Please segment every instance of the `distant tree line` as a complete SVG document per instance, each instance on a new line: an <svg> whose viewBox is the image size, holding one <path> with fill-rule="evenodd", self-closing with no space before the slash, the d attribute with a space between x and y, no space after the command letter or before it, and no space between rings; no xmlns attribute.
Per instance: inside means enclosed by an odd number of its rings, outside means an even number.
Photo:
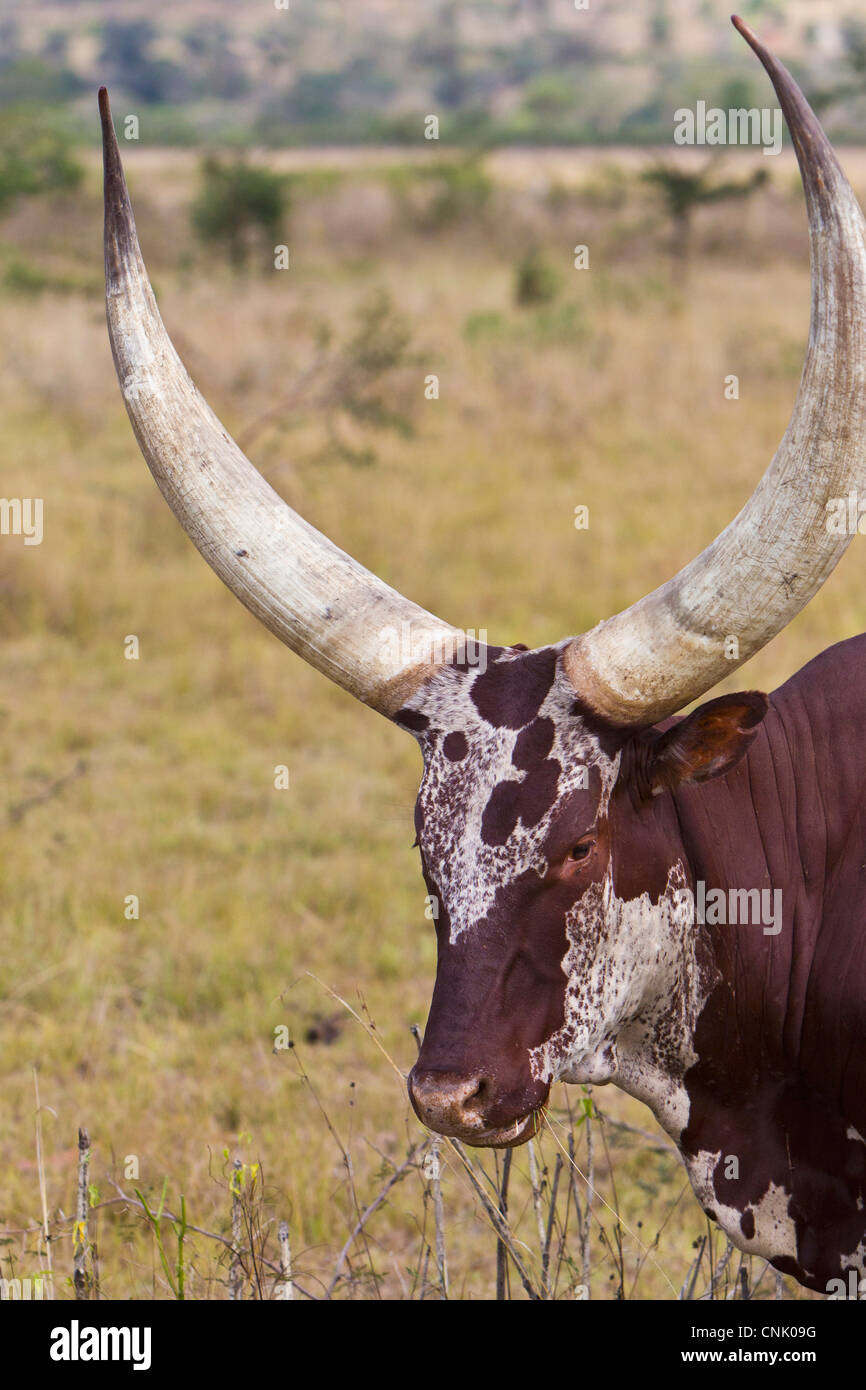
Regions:
<svg viewBox="0 0 866 1390"><path fill-rule="evenodd" d="M80 46L70 41L83 32L75 4L67 0L68 25L59 20L39 37L38 51L24 50L15 17L0 19L0 107L29 104L52 109L79 135L93 136L92 88L103 81L148 118L148 139L165 143L296 144L379 141L417 144L429 112L439 115L442 141L479 147L509 143L667 143L672 135L672 91L680 105L698 97L715 106L754 106L766 101L763 78L734 46L695 65L678 53L674 0L650 0L639 21L645 42L638 53L625 57L606 46L597 25L563 23L561 8L542 0L440 0L420 6L413 26L341 27L339 43L322 42L337 14L326 2L296 8L250 33L236 33L230 9L177 27L140 9L135 17L106 0L107 17L97 26L94 71L81 71ZM850 108L858 132L857 102L866 98L866 23L855 17L840 23L844 58L806 91L839 122ZM785 18L776 0L751 0L745 11L758 21ZM709 4L702 20L708 26L719 21Z"/></svg>

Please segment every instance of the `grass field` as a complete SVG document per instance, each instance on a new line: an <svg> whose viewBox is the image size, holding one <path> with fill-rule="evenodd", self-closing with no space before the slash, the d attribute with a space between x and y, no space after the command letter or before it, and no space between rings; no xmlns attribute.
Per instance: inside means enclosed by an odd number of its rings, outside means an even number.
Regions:
<svg viewBox="0 0 866 1390"><path fill-rule="evenodd" d="M91 1133L92 1217L103 1297L172 1297L148 1222L117 1190L178 1211L182 1193L190 1222L229 1240L232 1161L261 1165L248 1215L276 1262L276 1221L288 1220L299 1289L323 1297L360 1214L407 1159L411 1160L351 1246L333 1297L438 1296L427 1136L411 1113L404 1086L432 989L435 955L411 824L420 763L414 742L302 665L242 610L190 546L159 495L136 448L113 374L101 300L101 197L95 164L75 200L23 204L0 228L3 264L30 267L23 286L0 297L0 390L5 496L44 498L44 543L0 537L0 717L4 804L0 820L2 1122L0 1135L0 1274L35 1274L45 1243L27 1230L42 1219L32 1073L38 1066L45 1188L58 1297L70 1298L78 1126ZM444 618L503 642L544 643L587 628L665 579L721 530L750 493L780 439L794 398L808 323L808 258L804 214L787 155L757 198L701 214L688 276L671 270L657 209L632 160L559 154L553 171L538 157L496 155L489 199L434 228L397 190L387 156L338 158L330 178L297 179L288 236L292 269L234 276L192 240L187 213L198 175L192 156L129 156L128 173L143 245L168 327L200 388L286 500L389 583ZM699 1293L725 1248L695 1204L679 1161L646 1109L611 1089L596 1090L591 1123L584 1090L558 1086L539 1149L536 1211L526 1148L514 1152L508 1222L535 1282L560 1157L547 1288L565 1298L588 1270L592 1297L676 1297L700 1253ZM862 553L857 542L819 598L727 687L774 688L824 646L861 630L866 622ZM411 340L377 385L411 434L341 412L335 395L362 309L384 290ZM497 1236L458 1154L442 1146L444 1226L451 1297L494 1296ZM185 1245L186 1297L225 1297L229 1270L225 1245L191 1233ZM548 303L516 305L515 266L532 246L559 277ZM592 1133L593 1209L584 1250L569 1197L569 1102L578 1170L586 1175ZM499 1182L501 1158L468 1154L481 1181ZM250 1269L244 1296L270 1296L270 1280ZM572 270L574 243L590 245L590 270ZM302 378L319 353L325 389ZM740 400L725 400L724 378L739 375ZM424 378L439 376L440 399L424 399ZM573 527L578 504L589 506L589 530ZM718 1291L736 1288L736 1254ZM585 1218L586 1183L576 1172L573 1184ZM289 789L274 788L276 766L289 768ZM139 638L138 660L124 657L130 635ZM771 1270L757 1296L775 1294ZM510 1291L525 1296L512 1265Z"/></svg>

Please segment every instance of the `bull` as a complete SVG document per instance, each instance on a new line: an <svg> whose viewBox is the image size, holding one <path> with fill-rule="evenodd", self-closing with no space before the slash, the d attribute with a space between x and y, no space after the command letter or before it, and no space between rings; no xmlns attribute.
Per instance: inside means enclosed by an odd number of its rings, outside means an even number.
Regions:
<svg viewBox="0 0 866 1390"><path fill-rule="evenodd" d="M193 385L166 334L142 260L105 91L99 93L104 132L107 317L116 370L133 429L155 479L191 539L224 582L290 649L418 740L425 761L415 818L423 872L437 911L438 967L427 1028L408 1084L413 1107L426 1126L475 1146L517 1145L536 1133L553 1082L615 1084L647 1105L679 1149L700 1204L740 1250L762 1256L812 1290L866 1269L866 818L859 747L866 716L866 637L827 649L775 692L726 694L678 715L778 634L819 589L851 540L851 528L827 526L828 506L866 487L866 222L822 129L791 76L745 25L734 19L774 84L799 161L810 227L812 302L809 342L799 391L784 439L750 501L708 548L669 582L587 633L544 647L474 646L465 632L420 609L362 567L287 507L240 451Z"/></svg>

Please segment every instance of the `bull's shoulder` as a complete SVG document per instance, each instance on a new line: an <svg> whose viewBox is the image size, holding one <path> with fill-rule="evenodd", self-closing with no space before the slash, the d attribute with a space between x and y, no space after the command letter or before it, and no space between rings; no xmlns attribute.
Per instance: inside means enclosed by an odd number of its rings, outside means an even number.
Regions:
<svg viewBox="0 0 866 1390"><path fill-rule="evenodd" d="M866 634L861 634L826 648L802 667L770 696L771 705L778 710L787 712L791 707L804 704L813 712L823 709L832 722L833 715L843 717L849 713L866 710Z"/></svg>

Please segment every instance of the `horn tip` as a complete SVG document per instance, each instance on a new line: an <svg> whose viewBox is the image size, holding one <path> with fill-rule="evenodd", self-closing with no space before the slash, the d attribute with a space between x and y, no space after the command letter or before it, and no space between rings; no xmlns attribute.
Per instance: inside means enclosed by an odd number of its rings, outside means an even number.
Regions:
<svg viewBox="0 0 866 1390"><path fill-rule="evenodd" d="M107 87L101 86L98 93L98 100L102 131L103 159L107 203L116 201L118 197L122 201L125 196L125 184L120 153L110 107Z"/></svg>
<svg viewBox="0 0 866 1390"><path fill-rule="evenodd" d="M110 105L108 91L107 87L103 85L98 90L98 105L103 134L103 138L107 139L113 129Z"/></svg>
<svg viewBox="0 0 866 1390"><path fill-rule="evenodd" d="M737 13L731 16L731 21L734 27L741 36L760 57L765 51L764 46L760 41L752 28Z"/></svg>
<svg viewBox="0 0 866 1390"><path fill-rule="evenodd" d="M107 88L103 86L99 88L98 100L102 131L103 156L106 178L111 181L122 177L119 152L111 112Z"/></svg>
<svg viewBox="0 0 866 1390"><path fill-rule="evenodd" d="M123 265L137 248L135 229L117 138L111 114L107 87L101 86L98 93L98 100L102 129L104 181L106 269L107 284L114 284L120 275Z"/></svg>

